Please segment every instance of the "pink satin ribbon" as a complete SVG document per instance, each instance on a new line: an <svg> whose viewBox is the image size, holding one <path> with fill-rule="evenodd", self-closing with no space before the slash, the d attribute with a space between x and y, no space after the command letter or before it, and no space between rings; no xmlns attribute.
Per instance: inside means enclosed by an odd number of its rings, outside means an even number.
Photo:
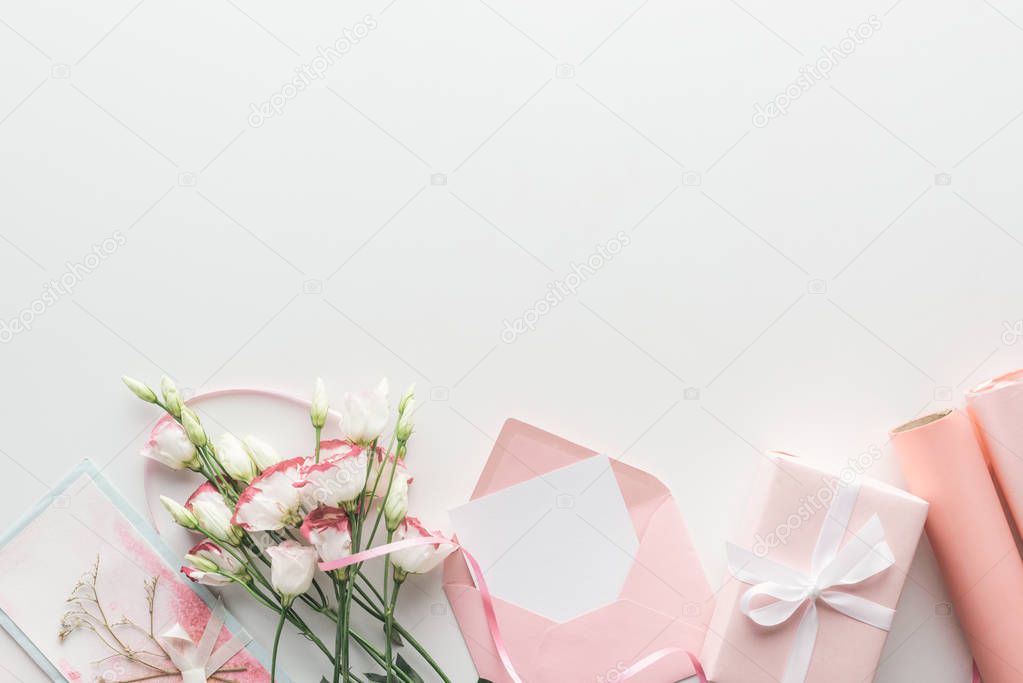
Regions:
<svg viewBox="0 0 1023 683"><path fill-rule="evenodd" d="M441 536L432 535L401 540L372 548L339 560L318 564L322 571L331 571L387 555L401 549L423 545L447 544L462 550L474 579L480 591L488 627L500 660L513 683L522 683L522 679L515 670L499 627L491 593L486 583L480 566L475 558L459 544Z"/></svg>
<svg viewBox="0 0 1023 683"><path fill-rule="evenodd" d="M321 570L330 571L384 556L401 549L421 545L445 543L462 551L474 580L480 592L489 631L502 664L513 683L524 683L513 666L498 623L492 595L483 576L483 572L476 558L460 544L444 537L431 535L403 540L375 547L355 554L343 559L319 564ZM619 680L624 681L634 677L668 657L684 655L690 659L699 683L709 683L698 657L693 653L682 648L668 647L656 651L644 657L621 673ZM286 401L301 406L309 407L312 402L303 398L274 390L241 388L228 388L195 395L185 400L188 405L208 399L227 396L257 396ZM148 511L155 528L155 520L152 510L149 492L149 471L143 479ZM973 683L982 683L975 661L973 667ZM332 418L339 419L340 415L333 411L328 412Z"/></svg>

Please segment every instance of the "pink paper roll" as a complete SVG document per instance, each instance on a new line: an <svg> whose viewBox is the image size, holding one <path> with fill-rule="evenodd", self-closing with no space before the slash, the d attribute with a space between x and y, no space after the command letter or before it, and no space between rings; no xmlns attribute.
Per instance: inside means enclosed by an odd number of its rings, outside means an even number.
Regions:
<svg viewBox="0 0 1023 683"><path fill-rule="evenodd" d="M989 462L1018 528L1023 524L1023 370L1016 370L986 382L967 393L967 400L969 412L974 421Z"/></svg>
<svg viewBox="0 0 1023 683"><path fill-rule="evenodd" d="M985 683L1019 683L1023 676L1023 566L971 421L963 412L955 410L925 416L896 428L891 435L894 447L911 491L931 503L926 529L946 581L954 607Z"/></svg>

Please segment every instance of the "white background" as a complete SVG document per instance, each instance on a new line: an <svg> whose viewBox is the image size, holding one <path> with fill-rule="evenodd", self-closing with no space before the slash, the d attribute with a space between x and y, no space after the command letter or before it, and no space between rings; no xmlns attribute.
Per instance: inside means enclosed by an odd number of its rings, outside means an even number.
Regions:
<svg viewBox="0 0 1023 683"><path fill-rule="evenodd" d="M1021 159L1023 151L1023 7L1012 0L891 0L848 3L737 1L527 2L467 0L276 3L260 0L137 0L4 2L0 2L0 281L0 378L1 523L9 525L82 457L92 457L138 506L142 504L140 446L156 414L127 394L117 378L124 372L156 383L164 371L192 390L254 384L305 393L320 374L336 396L389 375L397 391L414 381L423 403L410 462L417 476L413 505L434 527L446 524L444 510L466 499L505 417L515 416L647 469L672 486L715 586L723 577L723 542L764 448L783 448L837 468L874 446L886 451L869 475L899 482L886 430L925 411L952 406L973 383L1023 364L1023 317ZM968 679L968 659L928 545L922 545L876 680L960 683ZM439 587L439 575L418 581L402 611L460 682L476 679ZM376 28L260 127L250 125L251 106L269 100L303 65L369 15ZM881 26L765 126L753 126L754 105L769 102L873 14ZM501 332L621 230L631 242L509 344ZM307 435L301 412L263 408L255 427L288 450ZM42 677L9 640L1 641L0 674L28 682ZM300 681L311 680L318 663L288 641L284 665ZM231 605L266 645L273 624L230 594ZM251 430L236 405L203 416ZM70 271L74 292L42 300L44 288ZM98 262L90 254L108 238L124 241ZM31 319L31 330L12 331L17 317Z"/></svg>

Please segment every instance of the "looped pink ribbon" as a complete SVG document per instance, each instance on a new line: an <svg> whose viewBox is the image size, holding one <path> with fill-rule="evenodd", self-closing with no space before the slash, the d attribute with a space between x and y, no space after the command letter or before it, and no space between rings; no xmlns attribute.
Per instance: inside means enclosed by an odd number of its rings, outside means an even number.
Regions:
<svg viewBox="0 0 1023 683"><path fill-rule="evenodd" d="M489 631L503 666L514 683L523 683L511 661L498 622L492 595L483 576L483 572L476 558L460 544L444 537L430 536L407 539L375 547L340 560L319 564L320 568L326 572L387 555L397 550L420 545L442 543L451 545L463 552L474 580L479 588ZM687 656L693 664L699 683L710 683L696 654L682 648L669 647L655 651L636 662L622 673L618 680L624 681L634 677L666 658L681 655ZM228 388L194 395L184 401L189 404L212 398L236 395L258 396L280 400L307 407L311 405L310 400L274 390L247 388ZM150 503L148 470L143 482L151 521L155 522ZM982 683L978 668L974 661L972 683ZM330 411L331 417L338 418L337 413Z"/></svg>
<svg viewBox="0 0 1023 683"><path fill-rule="evenodd" d="M522 679L514 668L499 627L491 593L483 576L482 570L477 560L458 543L437 534L406 539L382 545L354 554L342 559L319 563L319 568L324 571L336 570L387 555L401 549L423 545L435 545L443 543L461 549L467 561L470 571L480 590L489 631L502 664L514 683L522 683Z"/></svg>

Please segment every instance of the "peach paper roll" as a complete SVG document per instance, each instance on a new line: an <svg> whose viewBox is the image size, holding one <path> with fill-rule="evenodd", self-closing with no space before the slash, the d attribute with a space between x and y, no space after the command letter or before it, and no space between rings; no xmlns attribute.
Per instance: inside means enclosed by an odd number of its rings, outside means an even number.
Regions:
<svg viewBox="0 0 1023 683"><path fill-rule="evenodd" d="M930 506L926 529L946 581L954 607L985 683L1019 683L1023 676L1023 566L971 421L964 412L953 410L922 417L896 428L891 434L893 445L911 492L927 500Z"/></svg>
<svg viewBox="0 0 1023 683"><path fill-rule="evenodd" d="M969 412L974 421L989 462L1018 528L1023 524L1023 369L987 381L966 394Z"/></svg>

